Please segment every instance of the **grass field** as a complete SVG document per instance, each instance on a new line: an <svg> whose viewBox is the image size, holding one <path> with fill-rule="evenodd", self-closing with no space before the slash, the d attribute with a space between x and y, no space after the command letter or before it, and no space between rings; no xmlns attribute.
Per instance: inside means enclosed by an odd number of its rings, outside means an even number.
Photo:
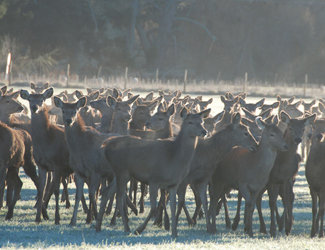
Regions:
<svg viewBox="0 0 325 250"><path fill-rule="evenodd" d="M294 216L295 220L291 235L287 237L284 233L279 233L275 239L259 233L259 225L256 211L255 210L253 224L255 236L251 239L243 233L242 219L236 232L231 231L225 227L223 210L217 218L217 235L210 235L206 232L205 219L199 220L197 225L193 227L188 226L184 214L181 215L178 228L179 237L175 240L170 237L171 233L155 226L150 223L142 235L124 234L121 218L117 219L117 225L112 227L109 224L111 215L104 218L102 232L96 233L93 225L85 225L86 216L79 207L77 227L69 227L73 208L66 209L63 202L60 207L61 225L54 225L54 198L51 199L48 210L50 219L38 225L34 222L36 214L36 209L34 209L36 191L30 179L22 172L21 176L24 183L21 194L21 199L17 203L13 219L9 222L4 220L7 208L0 209L0 248L7 248L76 248L80 249L99 248L112 248L119 249L123 248L142 249L169 249L202 248L244 249L325 249L325 239L310 239L309 235L311 226L311 200L308 187L304 173L304 164L302 164L294 188L296 196L294 204ZM147 198L145 213L138 216L131 215L129 223L131 230L135 230L138 225L142 222L149 211L149 203ZM235 216L237 195L234 191L228 202L231 218ZM267 228L269 228L269 216L268 197L264 196L262 206ZM194 199L189 189L187 193L187 202L190 212L193 213L195 208ZM219 96L214 96L213 114L222 108ZM70 183L69 188L71 205L74 204L75 185ZM252 103L260 98L251 98ZM268 104L275 99L267 99ZM281 201L277 205L282 208ZM210 96L204 96L205 100Z"/></svg>
<svg viewBox="0 0 325 250"><path fill-rule="evenodd" d="M141 248L154 249L212 248L217 247L228 249L248 248L253 249L273 249L278 248L285 249L320 249L325 247L325 239L310 239L309 235L311 224L311 200L304 174L304 166L301 166L294 189L296 196L294 207L294 214L295 220L292 233L289 237L280 232L274 240L268 235L260 234L257 213L254 213L254 238L247 237L243 232L243 225L241 220L238 230L234 232L225 228L223 212L217 217L217 235L210 235L206 232L204 219L198 221L198 225L191 228L188 226L184 215L181 216L179 227L179 236L176 240L172 240L169 232L154 226L150 223L142 235L124 234L121 218L117 220L117 226L109 226L111 216L106 216L103 223L102 232L95 233L94 224L90 225L85 224L86 215L80 210L76 228L68 225L72 214L72 208L66 209L62 203L60 208L61 226L54 225L54 199L50 201L49 210L50 221L44 221L38 225L34 222L36 210L33 208L36 192L31 181L22 173L22 179L24 183L22 193L22 199L17 202L14 218L9 222L4 220L6 208L0 210L0 247L5 248L56 248L60 247L75 248L100 248L104 247L121 248L127 247L135 249ZM131 230L136 228L148 212L149 205L147 201L145 213L137 217L133 215L130 216L130 223ZM236 193L234 192L229 202L230 214L233 219L236 207ZM267 197L263 198L263 210L267 226L269 228L269 213ZM187 202L192 213L195 207L193 197L189 195ZM73 202L75 190L74 184L70 184L70 198Z"/></svg>

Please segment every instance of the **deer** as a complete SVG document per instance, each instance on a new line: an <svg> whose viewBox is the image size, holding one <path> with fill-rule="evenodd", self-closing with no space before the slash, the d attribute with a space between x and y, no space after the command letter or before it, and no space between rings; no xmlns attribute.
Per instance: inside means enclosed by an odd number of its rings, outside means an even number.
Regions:
<svg viewBox="0 0 325 250"><path fill-rule="evenodd" d="M69 161L72 169L74 170L77 190L73 215L71 219L70 225L75 226L76 224L78 208L80 201L82 198L84 182L88 183L89 190L90 208L92 207L96 219L97 215L97 208L95 198L95 193L99 186L101 179L105 178L112 183L114 176L112 169L107 167L108 164L102 152L101 147L103 141L113 134L104 134L91 127L86 127L79 112L87 104L87 97L82 97L76 102L72 103L64 102L55 96L54 101L55 105L62 110L63 118L65 126L65 136L69 153ZM91 209L88 210L87 223L90 223L92 219Z"/></svg>
<svg viewBox="0 0 325 250"><path fill-rule="evenodd" d="M283 152L278 152L272 169L269 178L268 182L265 188L268 192L269 198L269 203L271 211L271 216L270 233L272 237L276 236L275 216L276 202L281 188L282 190L282 200L284 204L284 215L285 231L287 235L290 233L293 221L292 211L294 198L292 190L295 176L297 174L299 165L301 158L297 153L298 146L301 142L305 127L314 122L316 115L308 116L302 119L292 118L282 110L281 115L281 121L287 124L287 128L284 134L284 140L288 146L288 150ZM266 232L264 221L262 215L260 218L261 232ZM257 202L260 203L264 192L264 189L258 198ZM261 206L258 206L259 212L261 214Z"/></svg>
<svg viewBox="0 0 325 250"><path fill-rule="evenodd" d="M325 202L324 198L325 196L324 185L324 181L325 171L323 158L325 150L324 136L320 133L314 133L312 137L312 142L310 152L308 156L307 161L305 167L305 173L306 177L309 187L312 200L312 224L310 236L313 237L318 233L319 238L324 236L324 226L323 222L324 216ZM318 202L318 208L316 207Z"/></svg>
<svg viewBox="0 0 325 250"><path fill-rule="evenodd" d="M231 151L234 146L241 146L253 151L255 150L256 142L245 125L241 124L241 116L239 113L235 113L230 124L222 130L205 139L200 139L197 146L191 165L189 173L179 186L178 191L178 197L179 199L178 204L177 219L182 207L185 203L185 198L186 188L188 184L192 184L199 194L201 202L202 200L204 212L206 216L206 222L207 230L210 234L215 232L211 226L208 212L207 195L206 197L207 187L211 177L211 174L225 155Z"/></svg>
<svg viewBox="0 0 325 250"><path fill-rule="evenodd" d="M278 121L277 119L273 119L272 123L268 124L264 122L258 117L256 120L257 123L263 131L263 132L256 151L252 152L247 149L240 147L236 147L229 153L225 157L218 165L212 177L210 189L210 195L211 199L210 204L210 208L212 219L212 227L215 228L216 204L218 199L222 197L223 193L231 188L237 189L245 199L245 217L244 215L245 232L249 234L249 236L253 237L252 224L252 217L258 195L268 182L268 179L276 158L278 150L283 151L288 150L288 146L284 140L281 130L277 127Z"/></svg>
<svg viewBox="0 0 325 250"><path fill-rule="evenodd" d="M22 105L16 100L19 95L19 91L9 94L5 94L0 90L0 121L10 126L11 126L16 119L13 115L18 112L21 112L23 109ZM22 139L24 143L25 150L24 161L24 170L27 175L32 179L37 190L38 190L38 184L39 180L36 171L36 166L34 162L33 153L32 142L29 134L27 131L16 128L22 135ZM2 207L3 195L3 190L1 190L0 207ZM9 175L12 176L17 179L14 175ZM4 91L7 89L3 89Z"/></svg>
<svg viewBox="0 0 325 250"><path fill-rule="evenodd" d="M259 101L255 103L245 103L247 102L243 99L241 98L240 97L239 102L242 108L244 108L250 112L253 113L255 113L256 109L262 107L264 103L265 99L266 98L263 98Z"/></svg>
<svg viewBox="0 0 325 250"><path fill-rule="evenodd" d="M36 84L32 82L30 84L30 88L32 89L33 93L35 93L39 94L44 93L42 92L50 87L50 84L48 82L44 83L38 82L40 83Z"/></svg>
<svg viewBox="0 0 325 250"><path fill-rule="evenodd" d="M123 212L125 207L123 195L128 181L132 177L144 182L148 183L149 187L150 200L151 208L148 216L143 223L134 231L139 235L144 229L149 221L155 214L157 193L159 188L165 189L169 191L172 225L172 237L177 237L177 228L175 215L176 209L176 193L179 185L189 172L190 166L197 144L198 136L205 136L207 132L202 126L203 118L209 115L210 109L201 112L196 114L188 114L187 110L185 107L180 114L184 120L180 132L174 140L144 140L137 137L129 136L123 136L110 138L104 142L103 146L106 158L115 173L117 186L117 193L116 195L117 205L122 217L125 232L130 232L126 216Z"/></svg>
<svg viewBox="0 0 325 250"><path fill-rule="evenodd" d="M36 223L41 223L41 212L43 215L43 219L49 219L45 207L49 200L52 193L54 193L56 205L55 212L55 224L60 224L59 205L59 190L61 178L65 178L71 174L72 170L69 164L69 153L67 145L65 141L64 130L56 125L49 122L47 108L44 102L53 95L53 88L48 88L41 94L31 94L26 90L21 90L20 93L21 98L27 100L29 104L31 112L31 134L34 152L34 157L39 169L39 192L37 206ZM45 193L45 187L47 175L47 172L53 172L53 180L50 186L49 193Z"/></svg>

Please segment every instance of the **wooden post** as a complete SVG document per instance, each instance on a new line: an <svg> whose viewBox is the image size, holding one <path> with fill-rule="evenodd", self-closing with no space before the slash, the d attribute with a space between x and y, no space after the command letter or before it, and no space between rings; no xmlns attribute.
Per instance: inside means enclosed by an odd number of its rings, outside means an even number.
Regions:
<svg viewBox="0 0 325 250"><path fill-rule="evenodd" d="M184 82L183 89L183 93L186 93L186 89L187 79L188 71L189 70L185 69L184 76Z"/></svg>
<svg viewBox="0 0 325 250"><path fill-rule="evenodd" d="M156 83L158 83L159 79L159 69L157 67L156 72Z"/></svg>
<svg viewBox="0 0 325 250"><path fill-rule="evenodd" d="M6 67L5 78L8 82L8 86L12 85L11 84L11 63L12 65L11 58L11 54L9 51L7 58L7 63Z"/></svg>
<svg viewBox="0 0 325 250"><path fill-rule="evenodd" d="M128 79L128 67L125 68L124 84L124 89L128 88L127 87Z"/></svg>
<svg viewBox="0 0 325 250"><path fill-rule="evenodd" d="M69 83L70 69L70 64L67 65L66 80L66 87L69 87Z"/></svg>
<svg viewBox="0 0 325 250"><path fill-rule="evenodd" d="M306 96L306 90L308 82L308 74L305 74L305 78L304 89L304 94L303 92L305 98Z"/></svg>
<svg viewBox="0 0 325 250"><path fill-rule="evenodd" d="M245 77L243 87L243 92L246 93L247 84L248 78L248 74L249 73L245 72Z"/></svg>

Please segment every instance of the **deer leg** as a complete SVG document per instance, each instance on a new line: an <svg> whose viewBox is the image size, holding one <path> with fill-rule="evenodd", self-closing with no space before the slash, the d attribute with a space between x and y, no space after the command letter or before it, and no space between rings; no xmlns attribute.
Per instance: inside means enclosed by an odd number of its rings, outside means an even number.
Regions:
<svg viewBox="0 0 325 250"><path fill-rule="evenodd" d="M199 184L196 188L199 194L200 199L202 203L204 212L206 216L206 222L207 232L210 233L215 233L214 227L213 229L211 226L210 221L210 217L208 213L208 209L207 192L207 184L205 183L201 184Z"/></svg>
<svg viewBox="0 0 325 250"><path fill-rule="evenodd" d="M67 209L70 208L71 205L69 199L68 186L67 182L65 178L62 178L62 182L63 188L61 198L61 202L67 201L66 202L66 207Z"/></svg>
<svg viewBox="0 0 325 250"><path fill-rule="evenodd" d="M126 176L117 176L116 179L117 184L116 199L117 207L122 217L123 222L124 226L124 231L126 232L130 232L130 227L129 229L128 222L126 216L125 212L124 214L124 210L125 196L124 198L125 193L125 189L128 181L128 177Z"/></svg>
<svg viewBox="0 0 325 250"><path fill-rule="evenodd" d="M262 212L262 206L261 206L263 194L265 191L265 189L263 189L260 193L257 198L256 205L258 212L260 224L260 233L267 234L266 227Z"/></svg>
<svg viewBox="0 0 325 250"><path fill-rule="evenodd" d="M92 218L93 213L96 220L97 218L97 213L96 196L96 192L98 189L100 181L100 179L99 175L95 174L91 176L91 178L89 188L89 193L90 205L92 208L88 214L87 221L87 223L91 223L93 216Z"/></svg>
<svg viewBox="0 0 325 250"><path fill-rule="evenodd" d="M221 198L224 193L224 183L223 183L220 181L216 182L212 182L209 186L210 200L210 207L209 211L210 215L211 219L211 233L215 233L216 231L216 213L218 200ZM205 215L208 216L210 216L209 215Z"/></svg>
<svg viewBox="0 0 325 250"><path fill-rule="evenodd" d="M232 227L232 231L233 229L234 231L237 229L240 219L240 211L241 207L242 195L240 191L238 191L238 195L237 208L236 215L233 221Z"/></svg>
<svg viewBox="0 0 325 250"><path fill-rule="evenodd" d="M284 198L285 218L284 223L285 221L285 231L286 235L288 235L290 234L293 223L293 212L292 214L293 208L294 197L293 188L293 182L289 181L287 183L283 184L284 186Z"/></svg>
<svg viewBox="0 0 325 250"><path fill-rule="evenodd" d="M244 223L244 232L248 234L251 238L253 236L252 229L252 217L254 209L255 203L256 203L256 199L254 199L251 192L247 186L245 185L240 185L239 188L240 191L245 200L245 204Z"/></svg>
<svg viewBox="0 0 325 250"><path fill-rule="evenodd" d="M88 210L88 208L84 194L83 190L81 196L81 201L84 213L88 213L89 208Z"/></svg>
<svg viewBox="0 0 325 250"><path fill-rule="evenodd" d="M170 229L170 221L167 210L167 204L169 200L169 194L167 193L165 193L165 201L163 205L164 207L164 227L166 231L169 231ZM186 210L189 217L189 214L186 208L185 206L185 212L186 214Z"/></svg>
<svg viewBox="0 0 325 250"><path fill-rule="evenodd" d="M162 226L162 222L164 207L165 202L166 204L166 198L165 191L164 189L160 189L160 198L158 204L157 211L154 223L154 225L158 225L156 226L160 227Z"/></svg>
<svg viewBox="0 0 325 250"><path fill-rule="evenodd" d="M114 179L108 186L102 187L102 198L99 212L97 217L96 224L96 230L97 232L101 231L101 228L103 217L108 199L114 197L114 195L116 192L116 180L114 177Z"/></svg>
<svg viewBox="0 0 325 250"><path fill-rule="evenodd" d="M275 213L277 198L279 190L279 185L270 185L267 190L268 191L269 199L270 214L271 218L270 229L270 233L272 237L275 237L276 235L276 230L275 217Z"/></svg>
<svg viewBox="0 0 325 250"><path fill-rule="evenodd" d="M178 223L179 217L181 213L182 207L185 202L186 189L187 185L185 185L182 183L181 183L178 188L177 195L178 193L178 198L177 211L175 217L176 215L176 223Z"/></svg>
<svg viewBox="0 0 325 250"><path fill-rule="evenodd" d="M310 192L312 200L312 219L311 236L313 238L315 236L318 230L317 229L316 223L317 223L316 217L317 215L317 195L315 191L310 187Z"/></svg>
<svg viewBox="0 0 325 250"><path fill-rule="evenodd" d="M52 184L53 188L51 186L51 193L53 189L53 192L55 197L56 206L55 204L55 224L58 225L60 224L59 204L59 198L60 200L59 194L60 196L60 190L61 174L57 171L56 170L53 174L53 179Z"/></svg>
<svg viewBox="0 0 325 250"><path fill-rule="evenodd" d="M112 197L113 198L110 198L108 205L105 212L107 216L108 215L111 213L115 197L115 193Z"/></svg>
<svg viewBox="0 0 325 250"><path fill-rule="evenodd" d="M26 150L25 152L25 156L24 158L25 162L23 166L24 171L32 180L37 190L37 196L39 196L39 191L40 193L39 186L39 177L37 174L36 166L33 160L32 152L30 150L26 153ZM35 204L35 207L37 207L37 204Z"/></svg>
<svg viewBox="0 0 325 250"><path fill-rule="evenodd" d="M319 232L319 236L320 238L324 236L324 232L323 221L324 217L325 203L325 190L323 189L321 189L319 195L319 213L318 211L320 220Z"/></svg>
<svg viewBox="0 0 325 250"><path fill-rule="evenodd" d="M53 180L52 178L52 174L51 172L47 172L47 180L45 188L44 197L44 207L47 208L48 204L49 201L53 192L51 193L50 193Z"/></svg>
<svg viewBox="0 0 325 250"><path fill-rule="evenodd" d="M40 191L38 197L37 206L36 223L40 223L41 221L41 213L43 213L43 217L44 219L48 218L47 214L46 209L43 205L43 200L45 193L45 185L47 181L47 171L43 168L39 167L39 187ZM45 215L47 216L44 216Z"/></svg>
<svg viewBox="0 0 325 250"><path fill-rule="evenodd" d="M176 197L177 189L176 187L169 190L170 208L171 212L172 226L172 237L175 238L177 237L177 226L175 212L176 214Z"/></svg>
<svg viewBox="0 0 325 250"><path fill-rule="evenodd" d="M139 202L140 208L140 213L143 213L144 211L144 199L146 195L147 184L146 186L146 184L141 182L140 188L141 190L141 194Z"/></svg>
<svg viewBox="0 0 325 250"><path fill-rule="evenodd" d="M129 207L133 213L137 216L138 215L138 211L136 207L132 202L127 195L125 196L127 207L125 208Z"/></svg>
<svg viewBox="0 0 325 250"><path fill-rule="evenodd" d="M19 169L15 168L9 168L7 176L8 181L7 184L8 188L7 189L7 197L9 194L8 201L8 211L5 219L8 220L9 220L13 217L13 213L15 205L20 196L20 192L23 184L20 179L18 175L18 173ZM13 192L15 194L12 196Z"/></svg>
<svg viewBox="0 0 325 250"><path fill-rule="evenodd" d="M146 227L148 223L151 218L151 217L155 216L156 212L156 207L158 190L158 186L154 185L156 184L151 184L150 186L149 184L150 202L151 206L149 214L143 223L136 229L135 234L141 234L144 230ZM175 194L176 196L176 193Z"/></svg>
<svg viewBox="0 0 325 250"><path fill-rule="evenodd" d="M70 226L75 226L76 224L78 209L80 201L82 198L82 196L84 200L83 189L84 185L84 181L76 172L74 178L74 179L76 187L75 201L73 215L70 222Z"/></svg>
<svg viewBox="0 0 325 250"><path fill-rule="evenodd" d="M226 228L228 228L228 230L231 226L231 222L230 220L228 207L226 195L225 194L222 198L222 202L224 207L225 214L225 218Z"/></svg>

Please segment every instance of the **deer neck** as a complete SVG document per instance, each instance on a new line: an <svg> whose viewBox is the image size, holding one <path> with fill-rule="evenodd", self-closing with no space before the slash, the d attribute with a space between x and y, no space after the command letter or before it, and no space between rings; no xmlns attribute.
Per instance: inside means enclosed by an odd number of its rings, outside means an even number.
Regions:
<svg viewBox="0 0 325 250"><path fill-rule="evenodd" d="M230 152L231 150L235 145L235 144L232 139L232 135L231 131L227 126L225 129L220 131L216 133L211 137L207 139L206 138L207 144L207 148L211 148L207 150L207 152L211 152L215 158L216 160L215 162L223 156ZM210 150L210 149L212 149L214 150Z"/></svg>
<svg viewBox="0 0 325 250"><path fill-rule="evenodd" d="M132 129L141 130L145 130L145 122L139 121L135 121L137 120L132 119L129 124L131 130Z"/></svg>
<svg viewBox="0 0 325 250"><path fill-rule="evenodd" d="M284 134L284 139L286 142L288 146L288 151L285 152L292 152L296 153L298 146L298 144L294 142L294 138L292 137L290 132L287 130L289 129L287 129Z"/></svg>
<svg viewBox="0 0 325 250"><path fill-rule="evenodd" d="M255 162L258 163L263 163L263 167L264 167L266 171L271 171L272 168L274 164L277 154L278 151L272 147L262 134L262 136L261 140L258 145L256 151L252 153L255 158Z"/></svg>
<svg viewBox="0 0 325 250"><path fill-rule="evenodd" d="M9 124L11 119L12 116L13 118L13 115L11 114L4 113L0 112L0 121L6 124Z"/></svg>
<svg viewBox="0 0 325 250"><path fill-rule="evenodd" d="M111 133L115 133L123 135L128 135L129 133L129 123L128 121L120 120L116 119L114 112L113 114L111 123L111 127L110 131Z"/></svg>
<svg viewBox="0 0 325 250"><path fill-rule="evenodd" d="M188 169L194 155L194 153L198 143L198 137L191 137L187 135L181 130L179 134L177 136L174 142L174 144L173 151L175 156L178 157L179 161L184 163Z"/></svg>
<svg viewBox="0 0 325 250"><path fill-rule="evenodd" d="M38 135L43 136L43 135L48 133L50 127L50 123L48 115L48 111L46 107L46 106L43 105L38 112L39 113L32 113L31 118L31 129L32 135L33 137L37 137Z"/></svg>

